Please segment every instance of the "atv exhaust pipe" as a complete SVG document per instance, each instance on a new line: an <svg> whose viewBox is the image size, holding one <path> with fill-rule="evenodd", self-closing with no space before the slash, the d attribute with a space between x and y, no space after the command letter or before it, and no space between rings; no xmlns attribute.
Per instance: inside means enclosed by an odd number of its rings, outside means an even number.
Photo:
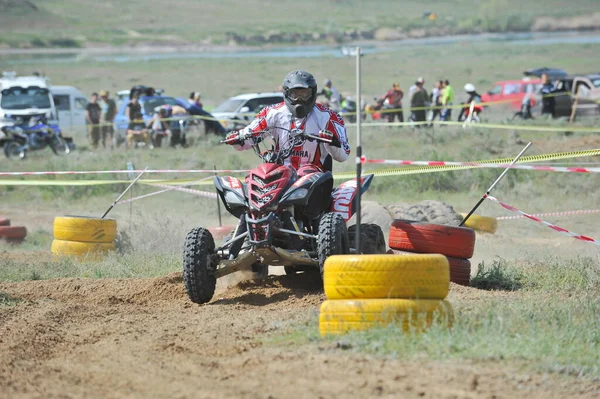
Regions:
<svg viewBox="0 0 600 399"><path fill-rule="evenodd" d="M217 269L215 274L217 278L223 277L238 271L246 270L250 270L253 264L261 261L261 257L257 253L253 251L249 251L240 254L236 259L230 260L224 260L219 263L219 268Z"/></svg>

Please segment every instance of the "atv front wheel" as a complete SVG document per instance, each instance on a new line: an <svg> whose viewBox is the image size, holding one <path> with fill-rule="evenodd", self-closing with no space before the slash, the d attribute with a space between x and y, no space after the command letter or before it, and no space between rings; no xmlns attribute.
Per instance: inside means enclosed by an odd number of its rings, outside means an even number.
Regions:
<svg viewBox="0 0 600 399"><path fill-rule="evenodd" d="M350 247L355 249L356 253L365 254L385 254L387 250L387 247L384 234L380 226L376 224L360 224L360 231L361 236L360 241L360 251L355 244L356 225L350 226L348 229Z"/></svg>
<svg viewBox="0 0 600 399"><path fill-rule="evenodd" d="M24 159L26 155L26 153L21 144L16 141L8 141L4 146L4 152L6 157L10 159Z"/></svg>
<svg viewBox="0 0 600 399"><path fill-rule="evenodd" d="M201 228L193 228L187 235L185 241L183 261L183 278L187 293L191 301L200 304L205 303L211 300L214 294L216 283L216 274L215 245L212 235L207 229Z"/></svg>
<svg viewBox="0 0 600 399"><path fill-rule="evenodd" d="M326 213L321 219L319 224L317 248L321 278L323 275L325 261L329 256L334 255L349 254L349 245L348 230L344 219L340 214L334 213Z"/></svg>
<svg viewBox="0 0 600 399"><path fill-rule="evenodd" d="M50 146L54 154L60 156L69 154L71 152L71 148L68 144L63 138L56 136Z"/></svg>

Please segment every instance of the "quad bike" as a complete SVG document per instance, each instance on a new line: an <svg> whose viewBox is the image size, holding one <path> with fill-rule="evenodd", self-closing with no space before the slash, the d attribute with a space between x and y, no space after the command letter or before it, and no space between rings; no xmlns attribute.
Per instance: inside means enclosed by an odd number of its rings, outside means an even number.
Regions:
<svg viewBox="0 0 600 399"><path fill-rule="evenodd" d="M297 170L283 163L307 140L330 141L301 131L283 129L289 132L288 143L266 144L273 138L269 131L263 131L246 136L243 132L220 143L232 144L244 140L251 140L254 151L264 162L250 171L243 182L234 177L215 177L214 182L219 196L228 212L239 219L239 224L222 245L216 246L213 237L208 229L200 227L193 229L186 235L183 262L183 278L189 298L196 303L209 302L215 292L216 279L240 270L253 270L255 278L266 278L269 266L284 266L286 274L294 274L300 271L322 273L325 260L332 255L361 252L353 248L346 223L354 213L353 201L358 193L355 180L345 182L332 192L334 175L313 165L306 165ZM363 232L363 240L371 240L371 250L385 253L385 240L380 226L368 225L370 230ZM362 177L359 195L367 190L373 178L373 174Z"/></svg>

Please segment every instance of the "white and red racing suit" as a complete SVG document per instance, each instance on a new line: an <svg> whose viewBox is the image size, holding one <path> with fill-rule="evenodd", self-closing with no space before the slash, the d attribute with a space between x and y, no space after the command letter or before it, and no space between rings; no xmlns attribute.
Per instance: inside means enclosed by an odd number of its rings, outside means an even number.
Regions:
<svg viewBox="0 0 600 399"><path fill-rule="evenodd" d="M281 143L287 142L289 134L287 130L300 129L309 134L318 135L320 131L325 130L334 135L340 143L340 148L326 143L306 140L303 144L294 148L290 157L284 161L284 165L290 165L296 170L305 165L314 165L325 171L332 171L332 158L339 162L344 162L348 159L350 152L345 126L342 118L335 112L320 104L316 104L311 112L305 118L294 118L284 102L264 108L250 124L243 129L243 133L257 132L268 129L272 134L277 146ZM245 150L251 148L251 143L247 141L242 145L235 145L236 150ZM277 129L278 126L285 129Z"/></svg>

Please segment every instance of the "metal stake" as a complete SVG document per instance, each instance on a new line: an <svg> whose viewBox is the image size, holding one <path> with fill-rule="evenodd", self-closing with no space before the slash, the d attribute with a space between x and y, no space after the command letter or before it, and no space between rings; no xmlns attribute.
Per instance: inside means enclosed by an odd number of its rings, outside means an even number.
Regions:
<svg viewBox="0 0 600 399"><path fill-rule="evenodd" d="M490 187L475 206L467 215L458 226L463 226L464 224L481 204L495 187L497 183L501 180L511 167L515 164L531 145L533 142L529 142L525 147L516 157L512 162L502 173Z"/></svg>
<svg viewBox="0 0 600 399"><path fill-rule="evenodd" d="M131 172L128 172L129 179L132 180L135 178L133 171L135 168L132 162L128 162L127 165L127 169ZM132 209L133 201L130 201L129 205L130 221L130 227L132 223ZM130 192L130 200L133 199L133 188Z"/></svg>
<svg viewBox="0 0 600 399"><path fill-rule="evenodd" d="M101 218L105 218L106 216L113 208L117 203L129 190L141 177L146 171L148 168L147 166L131 183L120 195L112 204L106 211Z"/></svg>

